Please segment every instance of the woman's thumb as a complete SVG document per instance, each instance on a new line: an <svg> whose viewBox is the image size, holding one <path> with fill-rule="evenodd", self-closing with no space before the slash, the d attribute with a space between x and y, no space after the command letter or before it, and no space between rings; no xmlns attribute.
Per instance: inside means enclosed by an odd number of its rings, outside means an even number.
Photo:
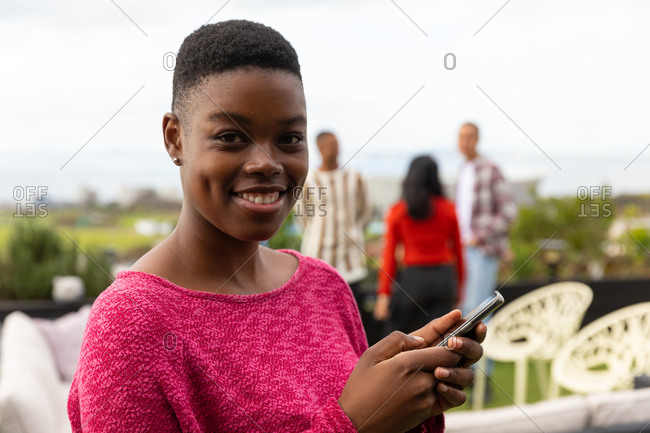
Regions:
<svg viewBox="0 0 650 433"><path fill-rule="evenodd" d="M372 346L373 364L375 364L389 359L402 352L425 347L426 343L424 339L420 336L408 335L398 331L395 331Z"/></svg>

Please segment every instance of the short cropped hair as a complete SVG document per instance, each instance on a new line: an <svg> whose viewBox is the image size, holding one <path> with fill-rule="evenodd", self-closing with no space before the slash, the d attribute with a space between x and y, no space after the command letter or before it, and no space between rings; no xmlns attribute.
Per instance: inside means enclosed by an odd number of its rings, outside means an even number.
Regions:
<svg viewBox="0 0 650 433"><path fill-rule="evenodd" d="M288 41L277 31L260 23L244 20L231 20L204 25L186 37L181 46L177 55L173 78L172 111L180 118L184 116L187 109L188 97L193 88L209 76L249 66L254 66L266 69L277 69L287 71L294 74L302 81L301 71L296 51Z"/></svg>
<svg viewBox="0 0 650 433"><path fill-rule="evenodd" d="M470 122L467 122L460 126L462 128L467 126L473 128L478 138L479 134L479 130L478 126L474 123Z"/></svg>
<svg viewBox="0 0 650 433"><path fill-rule="evenodd" d="M335 134L333 132L329 131L325 130L327 131L322 131L318 133L316 137L316 141L317 143L323 138L326 136L335 136Z"/></svg>

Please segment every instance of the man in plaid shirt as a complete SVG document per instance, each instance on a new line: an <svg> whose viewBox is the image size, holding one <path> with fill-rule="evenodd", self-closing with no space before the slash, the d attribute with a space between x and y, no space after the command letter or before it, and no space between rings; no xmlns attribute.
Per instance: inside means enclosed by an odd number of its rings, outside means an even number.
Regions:
<svg viewBox="0 0 650 433"><path fill-rule="evenodd" d="M459 151L467 158L460 170L456 187L456 205L462 241L464 245L468 273L466 279L465 298L462 304L462 310L465 315L486 298L496 287L500 259L509 253L508 235L510 227L516 216L517 210L509 185L496 165L478 154L476 149L479 138L479 129L474 123L465 123L459 130Z"/></svg>

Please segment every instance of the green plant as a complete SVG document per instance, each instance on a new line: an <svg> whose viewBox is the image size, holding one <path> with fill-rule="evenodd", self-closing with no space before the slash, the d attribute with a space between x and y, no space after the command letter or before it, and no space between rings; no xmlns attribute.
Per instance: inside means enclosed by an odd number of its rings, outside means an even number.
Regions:
<svg viewBox="0 0 650 433"><path fill-rule="evenodd" d="M110 270L111 262L109 252L105 249L95 247L86 249L78 255L79 259L77 260L78 266L77 274L83 279L86 292L86 297L96 297L111 284L112 280L110 276Z"/></svg>
<svg viewBox="0 0 650 433"><path fill-rule="evenodd" d="M627 231L622 235L621 242L626 252L625 257L630 265L626 267L620 265L626 272L629 277L648 277L650 274L648 270L650 267L650 230L642 228L634 228Z"/></svg>
<svg viewBox="0 0 650 433"><path fill-rule="evenodd" d="M6 257L2 266L4 276L0 290L1 297L12 299L34 299L50 297L52 277L56 275L65 275L73 272L75 263L75 253L70 247L66 247L56 232L43 223L27 219L15 223L8 241Z"/></svg>
<svg viewBox="0 0 650 433"><path fill-rule="evenodd" d="M566 248L562 253L562 261L559 267L559 277L566 278L586 277L588 263L603 261L603 244L607 239L607 232L613 220L613 210L609 202L597 199L580 200L576 197L537 198L531 206L521 207L516 221L509 236L514 258L510 268L505 270L509 277L515 270L519 270L512 281L531 279L542 280L548 278L548 266L543 260L543 252L538 250L545 240L551 238L566 241ZM598 214L590 212L591 209L599 210Z"/></svg>
<svg viewBox="0 0 650 433"><path fill-rule="evenodd" d="M110 279L104 272L110 271L110 261L107 253L97 248L87 249L86 251L92 260L74 243L59 233L59 231L43 222L25 219L15 222L10 233L5 256L0 263L0 299L51 299L52 280L55 275L78 275L83 278L86 289L86 296L96 296L110 284Z"/></svg>
<svg viewBox="0 0 650 433"><path fill-rule="evenodd" d="M273 249L290 249L299 250L300 248L302 237L294 222L293 211L292 211L285 220L276 234L270 239L268 241L267 245Z"/></svg>

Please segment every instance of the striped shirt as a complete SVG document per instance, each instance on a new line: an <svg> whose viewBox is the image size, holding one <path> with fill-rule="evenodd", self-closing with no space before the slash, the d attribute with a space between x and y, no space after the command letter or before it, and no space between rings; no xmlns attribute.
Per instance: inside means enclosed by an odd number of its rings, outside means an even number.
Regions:
<svg viewBox="0 0 650 433"><path fill-rule="evenodd" d="M336 268L346 281L350 284L360 281L367 275L366 257L364 250L364 228L370 220L371 214L366 183L360 174L353 171L336 169L328 171L317 170L310 172L301 195L296 204L294 216L297 222L304 227L301 249L302 254L319 258Z"/></svg>

